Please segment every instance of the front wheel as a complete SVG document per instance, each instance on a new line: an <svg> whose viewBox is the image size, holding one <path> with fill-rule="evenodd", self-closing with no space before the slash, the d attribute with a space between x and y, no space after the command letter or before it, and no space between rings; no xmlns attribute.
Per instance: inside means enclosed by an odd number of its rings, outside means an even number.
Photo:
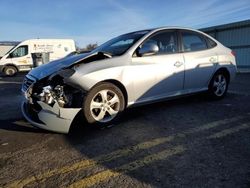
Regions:
<svg viewBox="0 0 250 188"><path fill-rule="evenodd" d="M13 66L6 66L4 69L4 74L7 76L13 76L17 73L17 69Z"/></svg>
<svg viewBox="0 0 250 188"><path fill-rule="evenodd" d="M219 71L216 73L215 74L210 82L209 87L209 93L212 98L216 99L220 99L224 97L226 95L228 87L229 81L228 77L226 76L225 72L221 71Z"/></svg>
<svg viewBox="0 0 250 188"><path fill-rule="evenodd" d="M83 108L84 116L88 123L98 125L98 127L103 127L111 124L115 121L116 121L122 111L124 110L125 106L125 102L123 94L119 88L111 83L104 82L100 84L91 89L87 95L84 101Z"/></svg>

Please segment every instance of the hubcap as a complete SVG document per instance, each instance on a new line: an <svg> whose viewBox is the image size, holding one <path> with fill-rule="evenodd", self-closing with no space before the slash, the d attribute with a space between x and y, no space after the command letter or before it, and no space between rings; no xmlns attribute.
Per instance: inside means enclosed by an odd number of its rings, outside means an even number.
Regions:
<svg viewBox="0 0 250 188"><path fill-rule="evenodd" d="M92 117L98 122L102 122L103 123L108 122L115 118L119 111L120 107L120 100L117 94L114 92L110 90L101 90L94 96L90 104L90 109Z"/></svg>
<svg viewBox="0 0 250 188"><path fill-rule="evenodd" d="M216 76L214 80L213 87L214 94L218 96L222 96L225 93L227 85L227 81L224 75L220 74Z"/></svg>
<svg viewBox="0 0 250 188"><path fill-rule="evenodd" d="M15 70L10 68L6 70L6 74L9 75L9 76L14 74L15 72Z"/></svg>

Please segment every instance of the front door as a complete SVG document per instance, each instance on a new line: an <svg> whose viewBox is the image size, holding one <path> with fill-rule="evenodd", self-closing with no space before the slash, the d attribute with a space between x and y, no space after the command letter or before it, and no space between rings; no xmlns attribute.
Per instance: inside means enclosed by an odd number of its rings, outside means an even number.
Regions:
<svg viewBox="0 0 250 188"><path fill-rule="evenodd" d="M177 41L177 36L175 30L169 31L162 31L155 34L144 42L141 46L152 43L158 46L159 52L153 55L150 55L139 57L135 55L132 59L132 66L129 67L135 76L136 74L136 79L134 79L134 91L135 102L141 102L158 99L165 97L178 95L182 91L183 87L184 75L184 60L183 55L179 53L179 49Z"/></svg>
<svg viewBox="0 0 250 188"><path fill-rule="evenodd" d="M32 67L33 63L31 56L29 52L28 45L24 45L17 47L9 56L10 59L11 57L12 64L16 65L20 70L27 70L25 69L29 70Z"/></svg>

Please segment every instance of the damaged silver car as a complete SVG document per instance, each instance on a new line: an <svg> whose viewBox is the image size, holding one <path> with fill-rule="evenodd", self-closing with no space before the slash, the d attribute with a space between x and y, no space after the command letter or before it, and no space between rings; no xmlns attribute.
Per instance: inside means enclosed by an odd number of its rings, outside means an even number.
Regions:
<svg viewBox="0 0 250 188"><path fill-rule="evenodd" d="M102 127L110 124L116 121L122 111L126 108L137 104L146 103L188 94L204 91L208 91L213 98L223 98L226 94L229 82L233 79L236 71L236 66L234 54L231 50L225 47L217 41L209 36L199 31L185 28L169 27L148 30L138 31L119 36L105 43L91 52L83 54L78 54L66 57L62 59L54 61L31 70L25 77L22 88L25 98L22 104L22 111L25 118L33 125L48 130L63 133L68 133L71 125L77 115L82 115L89 124L94 124Z"/></svg>

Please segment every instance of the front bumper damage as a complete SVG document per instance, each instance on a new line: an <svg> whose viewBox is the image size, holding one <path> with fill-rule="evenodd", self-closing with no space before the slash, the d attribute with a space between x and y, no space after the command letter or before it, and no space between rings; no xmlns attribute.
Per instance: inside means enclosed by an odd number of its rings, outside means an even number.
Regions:
<svg viewBox="0 0 250 188"><path fill-rule="evenodd" d="M82 108L63 108L59 106L57 102L54 103L53 107L52 107L45 103L40 101L36 102L40 105L41 109L38 113L37 116L40 122L39 122L32 117L28 111L28 104L27 100L24 100L21 106L22 113L26 120L32 124L34 126L43 129L60 133L68 133L70 129L70 127L74 119L78 113L81 109Z"/></svg>

